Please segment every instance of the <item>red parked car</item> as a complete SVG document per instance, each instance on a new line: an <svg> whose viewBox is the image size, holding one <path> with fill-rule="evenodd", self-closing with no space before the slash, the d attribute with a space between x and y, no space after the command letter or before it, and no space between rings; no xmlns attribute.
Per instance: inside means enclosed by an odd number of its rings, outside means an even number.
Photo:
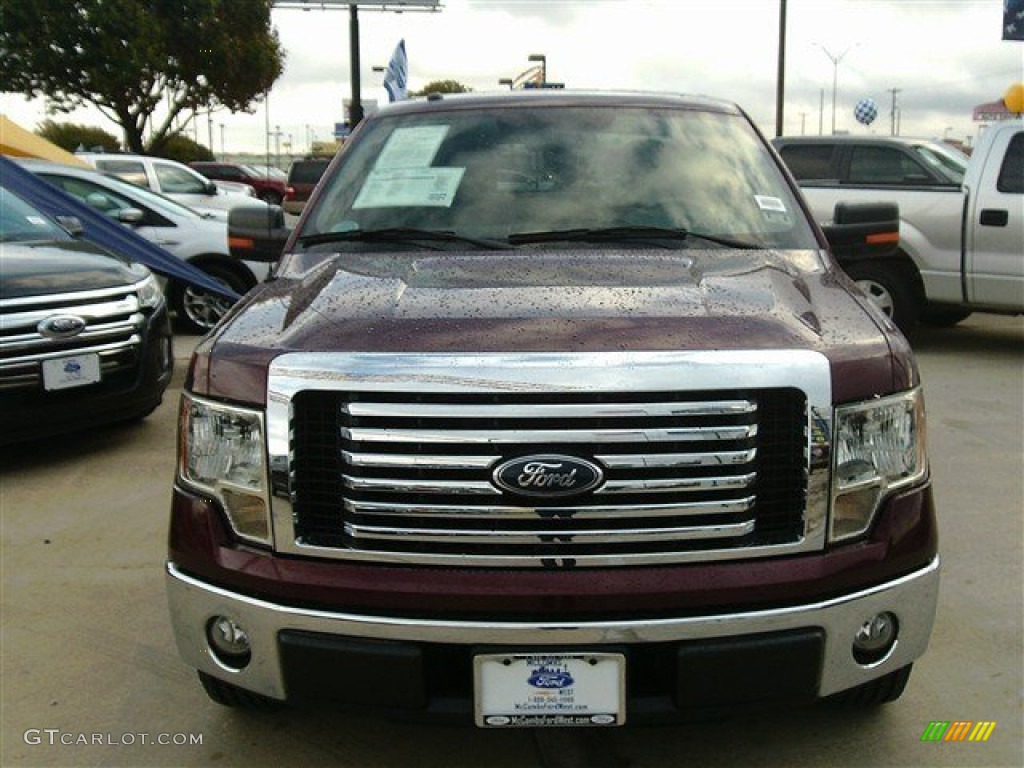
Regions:
<svg viewBox="0 0 1024 768"><path fill-rule="evenodd" d="M247 184L253 187L257 196L268 204L281 205L292 196L292 192L285 181L270 171L243 164L213 162L209 161L194 161L188 165L211 180L229 181Z"/></svg>

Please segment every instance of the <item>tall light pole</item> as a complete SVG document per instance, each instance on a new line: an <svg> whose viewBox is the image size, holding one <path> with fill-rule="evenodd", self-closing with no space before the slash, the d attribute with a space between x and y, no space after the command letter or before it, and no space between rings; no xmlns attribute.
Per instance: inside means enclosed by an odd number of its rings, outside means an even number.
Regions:
<svg viewBox="0 0 1024 768"><path fill-rule="evenodd" d="M786 33L786 20L787 4L786 0L780 0L779 29L779 35L777 69L776 110L776 136L782 136L784 130L785 71Z"/></svg>
<svg viewBox="0 0 1024 768"><path fill-rule="evenodd" d="M891 118L891 135L895 136L898 135L897 124L897 116L898 112L897 101L897 95L903 89L893 88L888 90L892 95Z"/></svg>
<svg viewBox="0 0 1024 768"><path fill-rule="evenodd" d="M837 92L838 66L849 52L857 45L856 43L848 48L837 56L833 54L820 43L815 43L833 63L832 113L832 134L834 135L836 131L836 108Z"/></svg>

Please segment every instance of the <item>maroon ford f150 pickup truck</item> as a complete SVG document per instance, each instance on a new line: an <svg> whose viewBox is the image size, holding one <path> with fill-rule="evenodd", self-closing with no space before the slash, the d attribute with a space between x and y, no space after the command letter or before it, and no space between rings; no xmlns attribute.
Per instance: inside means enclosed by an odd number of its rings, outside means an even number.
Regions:
<svg viewBox="0 0 1024 768"><path fill-rule="evenodd" d="M823 231L812 221L790 176L743 111L728 103L682 96L538 91L485 96L436 96L389 106L362 123L328 172L294 232L284 231L281 212L232 214L234 245L279 259L274 279L249 293L198 347L185 382L166 571L171 615L179 651L215 701L238 706L324 701L374 712L455 719L485 727L597 725L666 721L730 709L837 698L868 705L896 699L930 637L940 580L936 522L925 449L921 383L907 342L839 269L832 251L854 258L895 233L896 214L880 233L863 209L845 210Z"/></svg>

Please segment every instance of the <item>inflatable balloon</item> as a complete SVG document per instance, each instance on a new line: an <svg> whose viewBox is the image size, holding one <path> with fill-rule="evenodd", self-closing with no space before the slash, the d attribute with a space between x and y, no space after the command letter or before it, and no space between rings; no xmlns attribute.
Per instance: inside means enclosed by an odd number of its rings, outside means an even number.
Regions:
<svg viewBox="0 0 1024 768"><path fill-rule="evenodd" d="M1016 83L1007 90L1003 100L1006 107L1010 112L1018 115L1024 112L1024 83Z"/></svg>
<svg viewBox="0 0 1024 768"><path fill-rule="evenodd" d="M856 105L854 111L854 116L859 123L866 125L870 125L876 118L878 114L878 108L876 103L870 98L866 98L859 101Z"/></svg>

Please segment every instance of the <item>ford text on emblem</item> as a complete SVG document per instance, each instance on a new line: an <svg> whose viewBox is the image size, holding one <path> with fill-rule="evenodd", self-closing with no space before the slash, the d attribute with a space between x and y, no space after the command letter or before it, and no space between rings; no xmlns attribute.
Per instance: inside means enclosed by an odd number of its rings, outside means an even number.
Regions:
<svg viewBox="0 0 1024 768"><path fill-rule="evenodd" d="M37 329L40 334L51 339L63 339L73 337L81 333L86 328L86 320L76 315L65 314L47 317L38 324Z"/></svg>
<svg viewBox="0 0 1024 768"><path fill-rule="evenodd" d="M603 482L603 472L599 466L583 459L559 455L534 455L512 459L497 466L492 475L494 484L504 490L523 495L552 497L578 495L595 488Z"/></svg>
<svg viewBox="0 0 1024 768"><path fill-rule="evenodd" d="M576 682L568 670L547 668L543 666L533 672L528 679L528 684L534 687L542 689L559 689L568 687L573 685Z"/></svg>

